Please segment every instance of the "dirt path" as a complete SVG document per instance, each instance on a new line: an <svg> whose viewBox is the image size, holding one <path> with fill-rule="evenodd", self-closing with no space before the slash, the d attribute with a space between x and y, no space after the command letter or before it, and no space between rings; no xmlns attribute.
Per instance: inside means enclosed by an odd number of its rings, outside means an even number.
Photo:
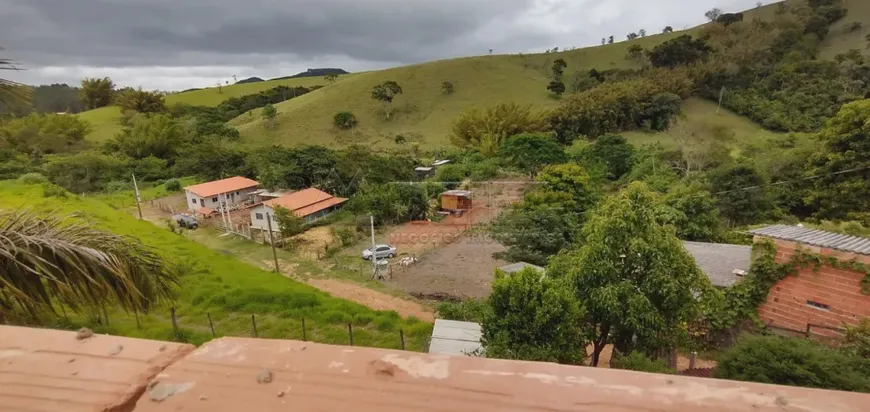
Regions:
<svg viewBox="0 0 870 412"><path fill-rule="evenodd" d="M414 316L421 320L428 322L434 322L434 313L418 303L393 296L352 283L332 279L312 278L305 281L306 283L330 294L336 297L356 302L376 310L393 310L403 317Z"/></svg>

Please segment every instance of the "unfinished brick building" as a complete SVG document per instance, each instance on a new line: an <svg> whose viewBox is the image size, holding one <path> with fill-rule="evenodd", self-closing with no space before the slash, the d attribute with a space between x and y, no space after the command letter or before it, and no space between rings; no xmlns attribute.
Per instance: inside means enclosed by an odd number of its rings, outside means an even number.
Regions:
<svg viewBox="0 0 870 412"><path fill-rule="evenodd" d="M854 325L870 315L870 297L862 292L862 280L868 275L861 271L842 267L853 261L870 266L870 239L833 233L796 226L776 225L751 231L757 242L765 238L772 240L776 246L776 263L788 263L800 251L834 258L843 263L839 268L826 263L819 267L812 265L799 270L794 276L788 276L772 287L767 300L759 309L759 316L767 324L775 328L834 338L841 336L842 324Z"/></svg>

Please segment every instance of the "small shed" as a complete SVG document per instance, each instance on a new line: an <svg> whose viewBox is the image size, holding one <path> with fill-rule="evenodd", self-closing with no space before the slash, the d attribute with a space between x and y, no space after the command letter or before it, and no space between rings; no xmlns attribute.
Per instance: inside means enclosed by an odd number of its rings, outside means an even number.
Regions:
<svg viewBox="0 0 870 412"><path fill-rule="evenodd" d="M470 210L472 207L472 192L465 190L452 190L441 193L441 203L442 209L450 211L465 210Z"/></svg>
<svg viewBox="0 0 870 412"><path fill-rule="evenodd" d="M436 354L460 356L481 355L483 350L481 343L482 332L480 324L472 322L468 322L440 319L436 319L433 330L429 351L430 354Z"/></svg>

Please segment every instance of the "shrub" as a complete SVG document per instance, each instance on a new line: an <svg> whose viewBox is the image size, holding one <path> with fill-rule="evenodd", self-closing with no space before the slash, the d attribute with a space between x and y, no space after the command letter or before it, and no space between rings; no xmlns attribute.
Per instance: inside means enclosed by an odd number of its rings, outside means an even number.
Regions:
<svg viewBox="0 0 870 412"><path fill-rule="evenodd" d="M860 357L870 361L870 318L864 318L858 326L846 326L845 337L843 342L840 347L840 350L847 354Z"/></svg>
<svg viewBox="0 0 870 412"><path fill-rule="evenodd" d="M175 178L173 178L168 180L164 183L164 187L167 191L171 192L175 192L181 190L181 184L179 180Z"/></svg>
<svg viewBox="0 0 870 412"><path fill-rule="evenodd" d="M611 361L611 367L615 369L621 369L645 372L667 374L673 374L676 372L669 368L663 360L654 360L637 351L634 351L630 353L631 354L615 357Z"/></svg>
<svg viewBox="0 0 870 412"><path fill-rule="evenodd" d="M325 314L325 318L328 322L333 323L339 323L343 324L350 323L354 320L350 315L344 312L340 311L332 310L334 311L329 311Z"/></svg>
<svg viewBox="0 0 870 412"><path fill-rule="evenodd" d="M394 317L386 315L380 315L374 319L375 324L378 330L385 331L396 329L395 328L397 320Z"/></svg>
<svg viewBox="0 0 870 412"><path fill-rule="evenodd" d="M353 316L353 324L357 326L365 326L372 322L374 318L371 314L365 313L359 313Z"/></svg>
<svg viewBox="0 0 870 412"><path fill-rule="evenodd" d="M725 353L719 363L714 377L735 380L826 389L866 392L870 391L870 377L861 368L863 363L855 357L834 350L813 341L798 338L744 336L739 340L737 344Z"/></svg>
<svg viewBox="0 0 870 412"><path fill-rule="evenodd" d="M39 173L26 173L28 174L21 175L18 179L19 182L26 184L36 184L47 183L48 179L43 175Z"/></svg>
<svg viewBox="0 0 870 412"><path fill-rule="evenodd" d="M442 302L436 306L437 317L441 319L481 323L489 309L487 302L481 299L468 299L457 303L451 302Z"/></svg>
<svg viewBox="0 0 870 412"><path fill-rule="evenodd" d="M450 82L445 80L442 84L441 88L443 93L448 95L454 93L455 89L454 85Z"/></svg>
<svg viewBox="0 0 870 412"><path fill-rule="evenodd" d="M546 119L540 115L533 113L530 106L522 106L512 103L503 103L489 108L485 111L473 110L463 113L453 126L453 133L450 141L457 146L465 148L476 148L485 155L494 155L503 141L511 136L522 133L542 132L547 130Z"/></svg>
<svg viewBox="0 0 870 412"><path fill-rule="evenodd" d="M47 198L49 197L68 198L68 192L62 188L49 183L43 183L43 197Z"/></svg>
<svg viewBox="0 0 870 412"><path fill-rule="evenodd" d="M335 114L333 120L336 127L340 129L345 130L351 129L357 125L358 123L357 119L353 113L347 111L343 111Z"/></svg>

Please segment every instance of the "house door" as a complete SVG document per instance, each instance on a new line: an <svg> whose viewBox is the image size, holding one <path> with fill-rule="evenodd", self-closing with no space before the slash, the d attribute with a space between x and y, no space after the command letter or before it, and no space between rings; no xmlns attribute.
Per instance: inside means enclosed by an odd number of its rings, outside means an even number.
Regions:
<svg viewBox="0 0 870 412"><path fill-rule="evenodd" d="M204 203L204 199L200 199L200 203L201 207L205 207Z"/></svg>

